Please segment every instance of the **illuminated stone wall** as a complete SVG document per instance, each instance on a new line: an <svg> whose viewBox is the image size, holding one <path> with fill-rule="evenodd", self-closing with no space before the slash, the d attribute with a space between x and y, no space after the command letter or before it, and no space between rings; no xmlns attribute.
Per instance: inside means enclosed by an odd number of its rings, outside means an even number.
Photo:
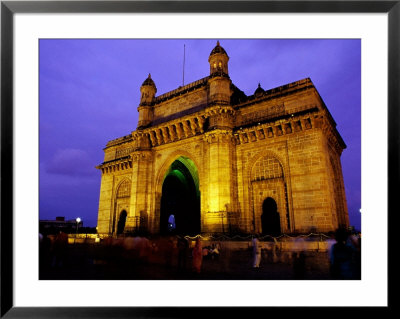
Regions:
<svg viewBox="0 0 400 319"><path fill-rule="evenodd" d="M163 181L173 162L180 158L188 158L194 167L188 167L189 171L195 171L200 197L201 232L206 233L237 231L248 233L262 233L263 201L269 197L276 201L281 233L293 233L315 231L333 231L341 225L348 226L348 216L340 158L345 145L336 129L336 124L309 78L267 91L260 89L253 95L236 98L238 91L225 72L227 65L222 65L221 70L215 70L207 77L157 97L155 85L150 77L143 83L141 90L146 99L141 101L139 108L141 123L137 130L128 135L109 142L106 146L104 162L97 167L102 173L98 220L98 233L114 233L122 209L127 212L126 230L132 230L139 226L153 233L160 232L160 208ZM132 187L129 196L118 196L118 188L125 180ZM217 50L210 63L217 59L224 51Z"/></svg>

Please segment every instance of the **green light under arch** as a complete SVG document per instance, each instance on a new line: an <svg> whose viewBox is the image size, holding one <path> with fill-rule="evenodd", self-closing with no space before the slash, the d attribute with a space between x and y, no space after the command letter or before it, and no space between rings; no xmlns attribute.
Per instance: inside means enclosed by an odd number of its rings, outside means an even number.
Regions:
<svg viewBox="0 0 400 319"><path fill-rule="evenodd" d="M189 172L194 182L196 190L196 195L198 196L200 195L199 186L199 177L197 168L195 164L190 158L182 156L181 156L175 160L171 165L167 171L163 179L163 184L165 179L165 178L170 175L175 176L186 186L188 185L188 181L185 175L185 171L182 166L184 166Z"/></svg>

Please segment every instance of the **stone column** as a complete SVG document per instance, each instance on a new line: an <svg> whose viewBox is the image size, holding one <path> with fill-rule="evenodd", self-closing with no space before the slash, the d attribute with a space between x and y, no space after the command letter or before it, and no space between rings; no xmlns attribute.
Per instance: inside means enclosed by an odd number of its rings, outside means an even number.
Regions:
<svg viewBox="0 0 400 319"><path fill-rule="evenodd" d="M110 224L112 222L113 202L112 198L113 190L113 175L108 173L103 173L101 179L101 183L99 203L98 212L98 220L97 224L98 230L97 230L99 234L110 234L111 231ZM107 171L107 169L104 170Z"/></svg>
<svg viewBox="0 0 400 319"><path fill-rule="evenodd" d="M207 143L207 152L206 159L208 162L208 176L205 190L207 198L207 206L205 209L202 228L202 232L229 232L228 213L231 213L237 206L234 200L234 186L235 184L233 171L234 159L233 161L234 144L232 132L228 130L223 130L217 129L205 134L205 143Z"/></svg>
<svg viewBox="0 0 400 319"><path fill-rule="evenodd" d="M132 175L131 181L132 181L131 189L130 210L130 214L127 220L127 226L132 227L136 227L137 220L139 221L138 226L140 226L140 220L145 216L147 216L147 220L149 220L149 205L147 200L148 196L149 188L152 182L151 180L152 160L152 153L149 151L138 151L132 154L132 162L133 166Z"/></svg>

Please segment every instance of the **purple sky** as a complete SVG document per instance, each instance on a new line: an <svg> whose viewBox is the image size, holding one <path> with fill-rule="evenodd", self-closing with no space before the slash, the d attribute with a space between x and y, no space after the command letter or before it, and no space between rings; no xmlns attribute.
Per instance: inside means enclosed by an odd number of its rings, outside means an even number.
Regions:
<svg viewBox="0 0 400 319"><path fill-rule="evenodd" d="M140 94L140 86L150 72L157 87L156 96L182 86L183 44L186 48L185 85L209 75L208 57L217 40L40 40L40 108L40 168L39 209L40 219L53 219L57 216L64 216L68 219L82 218L85 226L96 226L101 174L95 167L103 161L103 149L108 141L128 134L136 129L138 114L137 110ZM310 77L337 123L337 128L347 145L341 157L350 219L350 224L361 230L361 145L361 40L230 40L218 39L229 55L229 74L234 84L248 95L253 94L259 82L265 90Z"/></svg>

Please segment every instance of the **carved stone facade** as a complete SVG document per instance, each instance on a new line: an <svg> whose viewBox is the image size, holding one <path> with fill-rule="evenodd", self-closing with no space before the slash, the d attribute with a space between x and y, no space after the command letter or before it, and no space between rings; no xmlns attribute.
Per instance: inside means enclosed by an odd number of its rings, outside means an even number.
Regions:
<svg viewBox="0 0 400 319"><path fill-rule="evenodd" d="M156 96L156 86L150 75L141 86L141 100L138 108L139 118L137 130L126 136L111 141L106 145L104 162L97 167L102 173L98 218L98 233L114 234L131 231L140 228L155 233L166 232L169 218L175 214L177 230L181 233L200 233L230 232L279 234L315 231L328 232L349 224L340 157L345 145L336 128L336 124L315 87L309 78L266 91L259 86L253 95L247 96L232 83L228 74L228 55L218 43L209 56L210 70L209 76L162 95ZM197 223L198 227L190 227Z"/></svg>

